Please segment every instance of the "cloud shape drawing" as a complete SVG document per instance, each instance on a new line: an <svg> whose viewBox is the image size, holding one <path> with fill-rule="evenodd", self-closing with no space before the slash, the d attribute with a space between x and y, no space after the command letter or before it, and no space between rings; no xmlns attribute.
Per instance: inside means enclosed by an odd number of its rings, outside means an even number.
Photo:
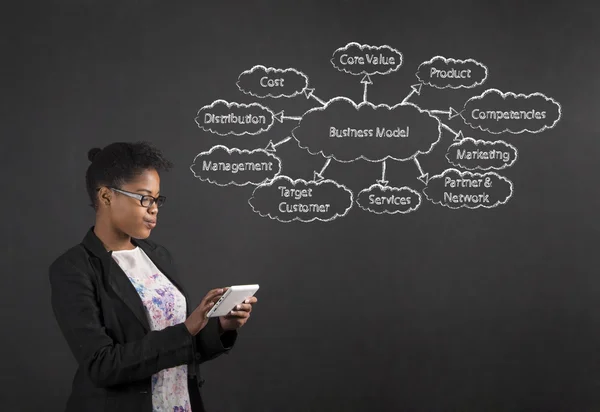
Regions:
<svg viewBox="0 0 600 412"><path fill-rule="evenodd" d="M269 108L265 107L258 103L243 104L245 103L228 102L220 99L215 101L210 105L202 107L198 112L195 121L200 129L223 136L228 135L256 135L268 131L272 126L274 122L274 114Z"/></svg>
<svg viewBox="0 0 600 412"><path fill-rule="evenodd" d="M357 196L356 202L360 208L366 211L378 214L394 214L398 213L405 214L417 210L421 204L421 197L420 193L406 186L398 187L384 186L380 184L374 184L368 188L362 190Z"/></svg>
<svg viewBox="0 0 600 412"><path fill-rule="evenodd" d="M346 215L353 205L353 192L346 187L332 180L326 179L317 182L300 179L292 180L289 176L280 175L269 181L266 181L254 189L252 196L248 201L254 212L264 217L268 217L285 223L294 221L305 222L311 222L316 220L327 222Z"/></svg>
<svg viewBox="0 0 600 412"><path fill-rule="evenodd" d="M209 151L200 153L195 157L190 169L197 179L221 186L226 186L231 185L242 186L250 184L257 185L278 175L281 171L281 159L264 149L257 149L251 150L232 148L231 149L221 145L213 146Z"/></svg>
<svg viewBox="0 0 600 412"><path fill-rule="evenodd" d="M369 102L355 103L346 97L335 97L324 106L312 108L303 115L298 125L292 132L293 137L299 142L299 146L314 155L321 154L325 157L331 157L340 162L349 162L361 159L373 162L379 162L387 159L408 160L419 154L429 153L441 138L441 124L437 118L412 104L389 106L384 104L376 105Z"/></svg>
<svg viewBox="0 0 600 412"><path fill-rule="evenodd" d="M260 98L270 97L275 98L279 98L283 97L290 98L294 97L302 93L308 86L308 77L303 73L293 68L280 69L258 65L241 73L236 84L241 91L247 94Z"/></svg>
<svg viewBox="0 0 600 412"><path fill-rule="evenodd" d="M370 75L379 74L383 75L388 74L399 69L403 62L402 53L395 49L387 45L378 46L364 45L354 42L350 42L345 46L337 49L333 54L331 61L334 67L340 71L354 75Z"/></svg>
<svg viewBox="0 0 600 412"><path fill-rule="evenodd" d="M562 107L557 101L538 92L526 95L509 92L504 93L496 89L488 89L480 95L471 98L465 102L461 115L466 123L473 128L496 134L507 132L515 134L526 132L538 133L555 126L561 117Z"/></svg>
<svg viewBox="0 0 600 412"><path fill-rule="evenodd" d="M472 138L466 138L458 142L453 144L448 147L446 155L447 159L452 165L470 170L474 170L478 169L483 171L492 169L501 170L512 166L516 161L518 157L518 153L516 147L503 141L494 141L476 140Z"/></svg>
<svg viewBox="0 0 600 412"><path fill-rule="evenodd" d="M447 169L442 174L431 177L424 191L426 198L432 202L453 209L466 208L470 209L485 208L493 208L505 203L512 197L513 191L513 185L511 181L504 177L494 172L478 173L473 173L468 171L462 172L455 169Z"/></svg>
<svg viewBox="0 0 600 412"><path fill-rule="evenodd" d="M463 60L459 59L448 58L441 56L436 56L428 61L421 63L416 74L419 81L426 85L441 89L448 88L456 89L461 88L472 88L483 84L487 78L488 74L488 70L485 65L472 59Z"/></svg>

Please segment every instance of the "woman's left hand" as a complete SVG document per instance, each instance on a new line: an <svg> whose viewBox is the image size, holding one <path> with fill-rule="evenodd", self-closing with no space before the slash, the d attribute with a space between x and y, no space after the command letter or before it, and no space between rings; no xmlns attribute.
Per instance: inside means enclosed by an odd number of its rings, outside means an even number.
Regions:
<svg viewBox="0 0 600 412"><path fill-rule="evenodd" d="M254 295L246 300L242 303L233 308L233 310L226 315L219 317L220 324L223 331L234 330L244 325L248 321L253 305L257 302L257 298Z"/></svg>

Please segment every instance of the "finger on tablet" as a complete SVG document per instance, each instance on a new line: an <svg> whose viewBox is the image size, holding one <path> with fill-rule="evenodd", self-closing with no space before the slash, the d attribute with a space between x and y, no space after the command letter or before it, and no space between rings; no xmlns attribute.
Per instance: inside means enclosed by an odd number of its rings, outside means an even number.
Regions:
<svg viewBox="0 0 600 412"><path fill-rule="evenodd" d="M252 310L252 305L250 304L239 304L234 307L233 310L236 311L244 311L248 312Z"/></svg>
<svg viewBox="0 0 600 412"><path fill-rule="evenodd" d="M229 315L231 315L231 317L238 318L244 318L249 317L249 312L244 311L240 311L232 310L234 311L230 311Z"/></svg>
<svg viewBox="0 0 600 412"><path fill-rule="evenodd" d="M206 294L203 300L207 301L206 302L210 301L214 298L224 293L223 289L219 288L217 289L213 289Z"/></svg>

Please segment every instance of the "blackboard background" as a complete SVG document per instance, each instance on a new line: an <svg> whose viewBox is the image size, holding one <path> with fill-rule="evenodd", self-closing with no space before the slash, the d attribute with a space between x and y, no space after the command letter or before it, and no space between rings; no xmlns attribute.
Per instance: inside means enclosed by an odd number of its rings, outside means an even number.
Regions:
<svg viewBox="0 0 600 412"><path fill-rule="evenodd" d="M152 238L166 245L177 258L183 278L196 304L209 288L238 283L260 283L259 302L233 353L206 365L205 399L212 411L457 411L600 411L600 283L597 266L599 191L598 186L600 59L597 46L599 5L593 2L506 2L246 1L192 2L191 1L27 1L4 10L3 103L2 163L3 313L2 410L61 411L64 405L76 365L56 324L49 304L48 263L81 239L94 219L83 188L87 149L117 141L148 140L158 145L177 167L162 177L162 191L170 197ZM352 41L395 47L404 54L404 64L395 74L374 76L368 99L377 103L398 103L409 93L418 65L436 55L476 59L489 67L487 84L474 90L438 90L427 88L412 100L429 110L457 106L488 87L519 93L542 92L561 103L564 115L555 128L539 134L504 135L500 137L518 148L519 160L502 174L515 183L514 197L507 204L491 210L453 210L425 202L417 212L405 216L374 215L353 207L348 216L326 223L282 223L254 214L247 202L253 187L220 187L196 180L189 169L194 156L218 143L243 148L263 147L288 135L295 122L285 122L254 138L222 137L198 130L193 118L199 108L217 99L242 102L258 101L236 89L237 75L257 64L303 70L320 99L343 95L360 102L363 90L358 78L335 70L329 60L334 50ZM357 192L375 182L382 170L376 163L331 163L325 174ZM291 141L278 148L287 175L310 180L325 160L311 156ZM414 163L387 163L389 184L421 187ZM303 98L263 100L264 105L299 116L316 102ZM420 161L426 172L441 173L447 166L442 148ZM474 138L493 138L464 126ZM446 133L441 144L452 143Z"/></svg>

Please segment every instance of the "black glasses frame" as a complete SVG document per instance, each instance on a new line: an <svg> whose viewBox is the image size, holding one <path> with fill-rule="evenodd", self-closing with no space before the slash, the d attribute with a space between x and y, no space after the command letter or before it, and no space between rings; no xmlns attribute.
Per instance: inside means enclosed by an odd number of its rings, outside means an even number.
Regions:
<svg viewBox="0 0 600 412"><path fill-rule="evenodd" d="M141 206L147 208L151 206L156 203L157 207L163 206L166 201L166 196L160 194L157 198L150 195L144 195L137 193L127 191L113 187L107 187L114 191L125 195L139 200ZM100 190L99 188L96 190Z"/></svg>

